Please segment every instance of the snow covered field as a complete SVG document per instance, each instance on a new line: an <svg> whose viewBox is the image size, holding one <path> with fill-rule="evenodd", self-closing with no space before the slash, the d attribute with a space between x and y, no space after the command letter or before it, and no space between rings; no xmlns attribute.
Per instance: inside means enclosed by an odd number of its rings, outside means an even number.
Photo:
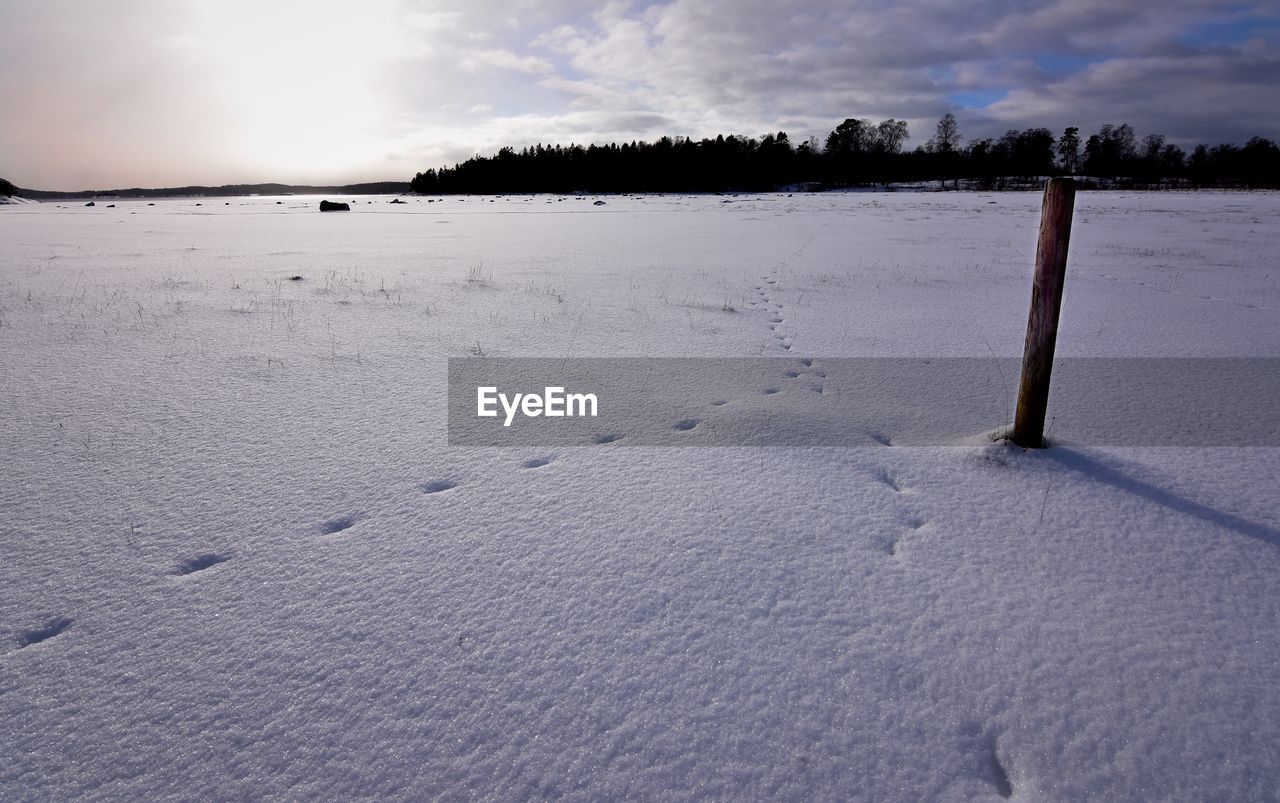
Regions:
<svg viewBox="0 0 1280 803"><path fill-rule="evenodd" d="M1007 447L671 448L609 444L549 449L453 448L445 441L446 358L461 356L778 357L778 384L712 400L693 419L769 397L783 416L822 383L824 357L1016 357L1021 354L1040 201L1038 194L949 193L665 197L412 199L321 215L310 197L21 204L0 211L0 798L565 799L1275 799L1280 777L1280 448L1120 448L1062 443L1040 453ZM1059 356L1280 357L1280 194L1091 194L1078 196Z"/></svg>

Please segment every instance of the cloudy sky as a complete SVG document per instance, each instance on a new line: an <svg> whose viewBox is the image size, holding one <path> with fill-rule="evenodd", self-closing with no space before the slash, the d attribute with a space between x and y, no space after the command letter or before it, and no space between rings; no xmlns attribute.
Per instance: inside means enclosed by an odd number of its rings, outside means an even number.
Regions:
<svg viewBox="0 0 1280 803"><path fill-rule="evenodd" d="M25 188L71 189L271 181L323 183L410 178L416 172L512 144L598 142L786 130L794 141L826 134L845 117L908 119L912 146L926 141L941 113L953 111L966 138L997 135L1012 127L1078 125L1086 135L1105 122L1130 122L1141 135L1157 130L1182 145L1280 137L1280 0L1235 3L1200 0L690 0L620 2L444 0L0 0L0 175Z"/></svg>

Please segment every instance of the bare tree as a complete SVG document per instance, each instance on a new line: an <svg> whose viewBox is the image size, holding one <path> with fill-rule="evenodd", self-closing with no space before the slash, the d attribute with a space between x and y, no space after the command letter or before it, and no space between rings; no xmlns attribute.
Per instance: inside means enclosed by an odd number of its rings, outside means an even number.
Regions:
<svg viewBox="0 0 1280 803"><path fill-rule="evenodd" d="M891 118L881 122L876 129L875 142L876 150L889 154L896 154L901 151L902 143L909 135L907 121L901 121Z"/></svg>
<svg viewBox="0 0 1280 803"><path fill-rule="evenodd" d="M958 124L953 114L948 111L938 122L935 135L929 142L926 149L932 152L943 153L951 153L957 149L961 140L958 130Z"/></svg>
<svg viewBox="0 0 1280 803"><path fill-rule="evenodd" d="M1164 135L1156 133L1152 133L1143 138L1143 158L1153 163L1158 162L1163 151L1165 143L1165 139Z"/></svg>

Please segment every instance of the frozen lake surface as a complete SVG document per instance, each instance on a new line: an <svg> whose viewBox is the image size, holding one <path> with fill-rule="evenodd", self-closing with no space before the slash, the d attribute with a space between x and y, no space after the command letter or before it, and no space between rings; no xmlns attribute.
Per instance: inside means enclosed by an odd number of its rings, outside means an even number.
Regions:
<svg viewBox="0 0 1280 803"><path fill-rule="evenodd" d="M824 391L824 358L1020 356L1041 198L1037 194L947 193L617 197L488 197L355 201L351 213L318 214L314 197L72 202L0 207L0 798L427 798L1024 799L1268 799L1280 785L1280 448L1128 448L1063 443L1039 453L982 441L947 447L683 448L628 446L625 430L599 445L517 449L449 446L445 426L447 357L775 357L779 375L689 410L685 421L713 421L745 406L784 414ZM1078 198L1058 354L1065 357L1280 357L1280 193L1083 193Z"/></svg>

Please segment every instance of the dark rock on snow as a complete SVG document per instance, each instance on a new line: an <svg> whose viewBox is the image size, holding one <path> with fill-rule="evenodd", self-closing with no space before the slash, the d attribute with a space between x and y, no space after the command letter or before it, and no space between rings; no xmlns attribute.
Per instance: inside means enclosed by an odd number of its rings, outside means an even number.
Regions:
<svg viewBox="0 0 1280 803"><path fill-rule="evenodd" d="M350 211L350 207L349 204L342 202L330 202L326 200L322 200L320 203L320 212L337 211Z"/></svg>

